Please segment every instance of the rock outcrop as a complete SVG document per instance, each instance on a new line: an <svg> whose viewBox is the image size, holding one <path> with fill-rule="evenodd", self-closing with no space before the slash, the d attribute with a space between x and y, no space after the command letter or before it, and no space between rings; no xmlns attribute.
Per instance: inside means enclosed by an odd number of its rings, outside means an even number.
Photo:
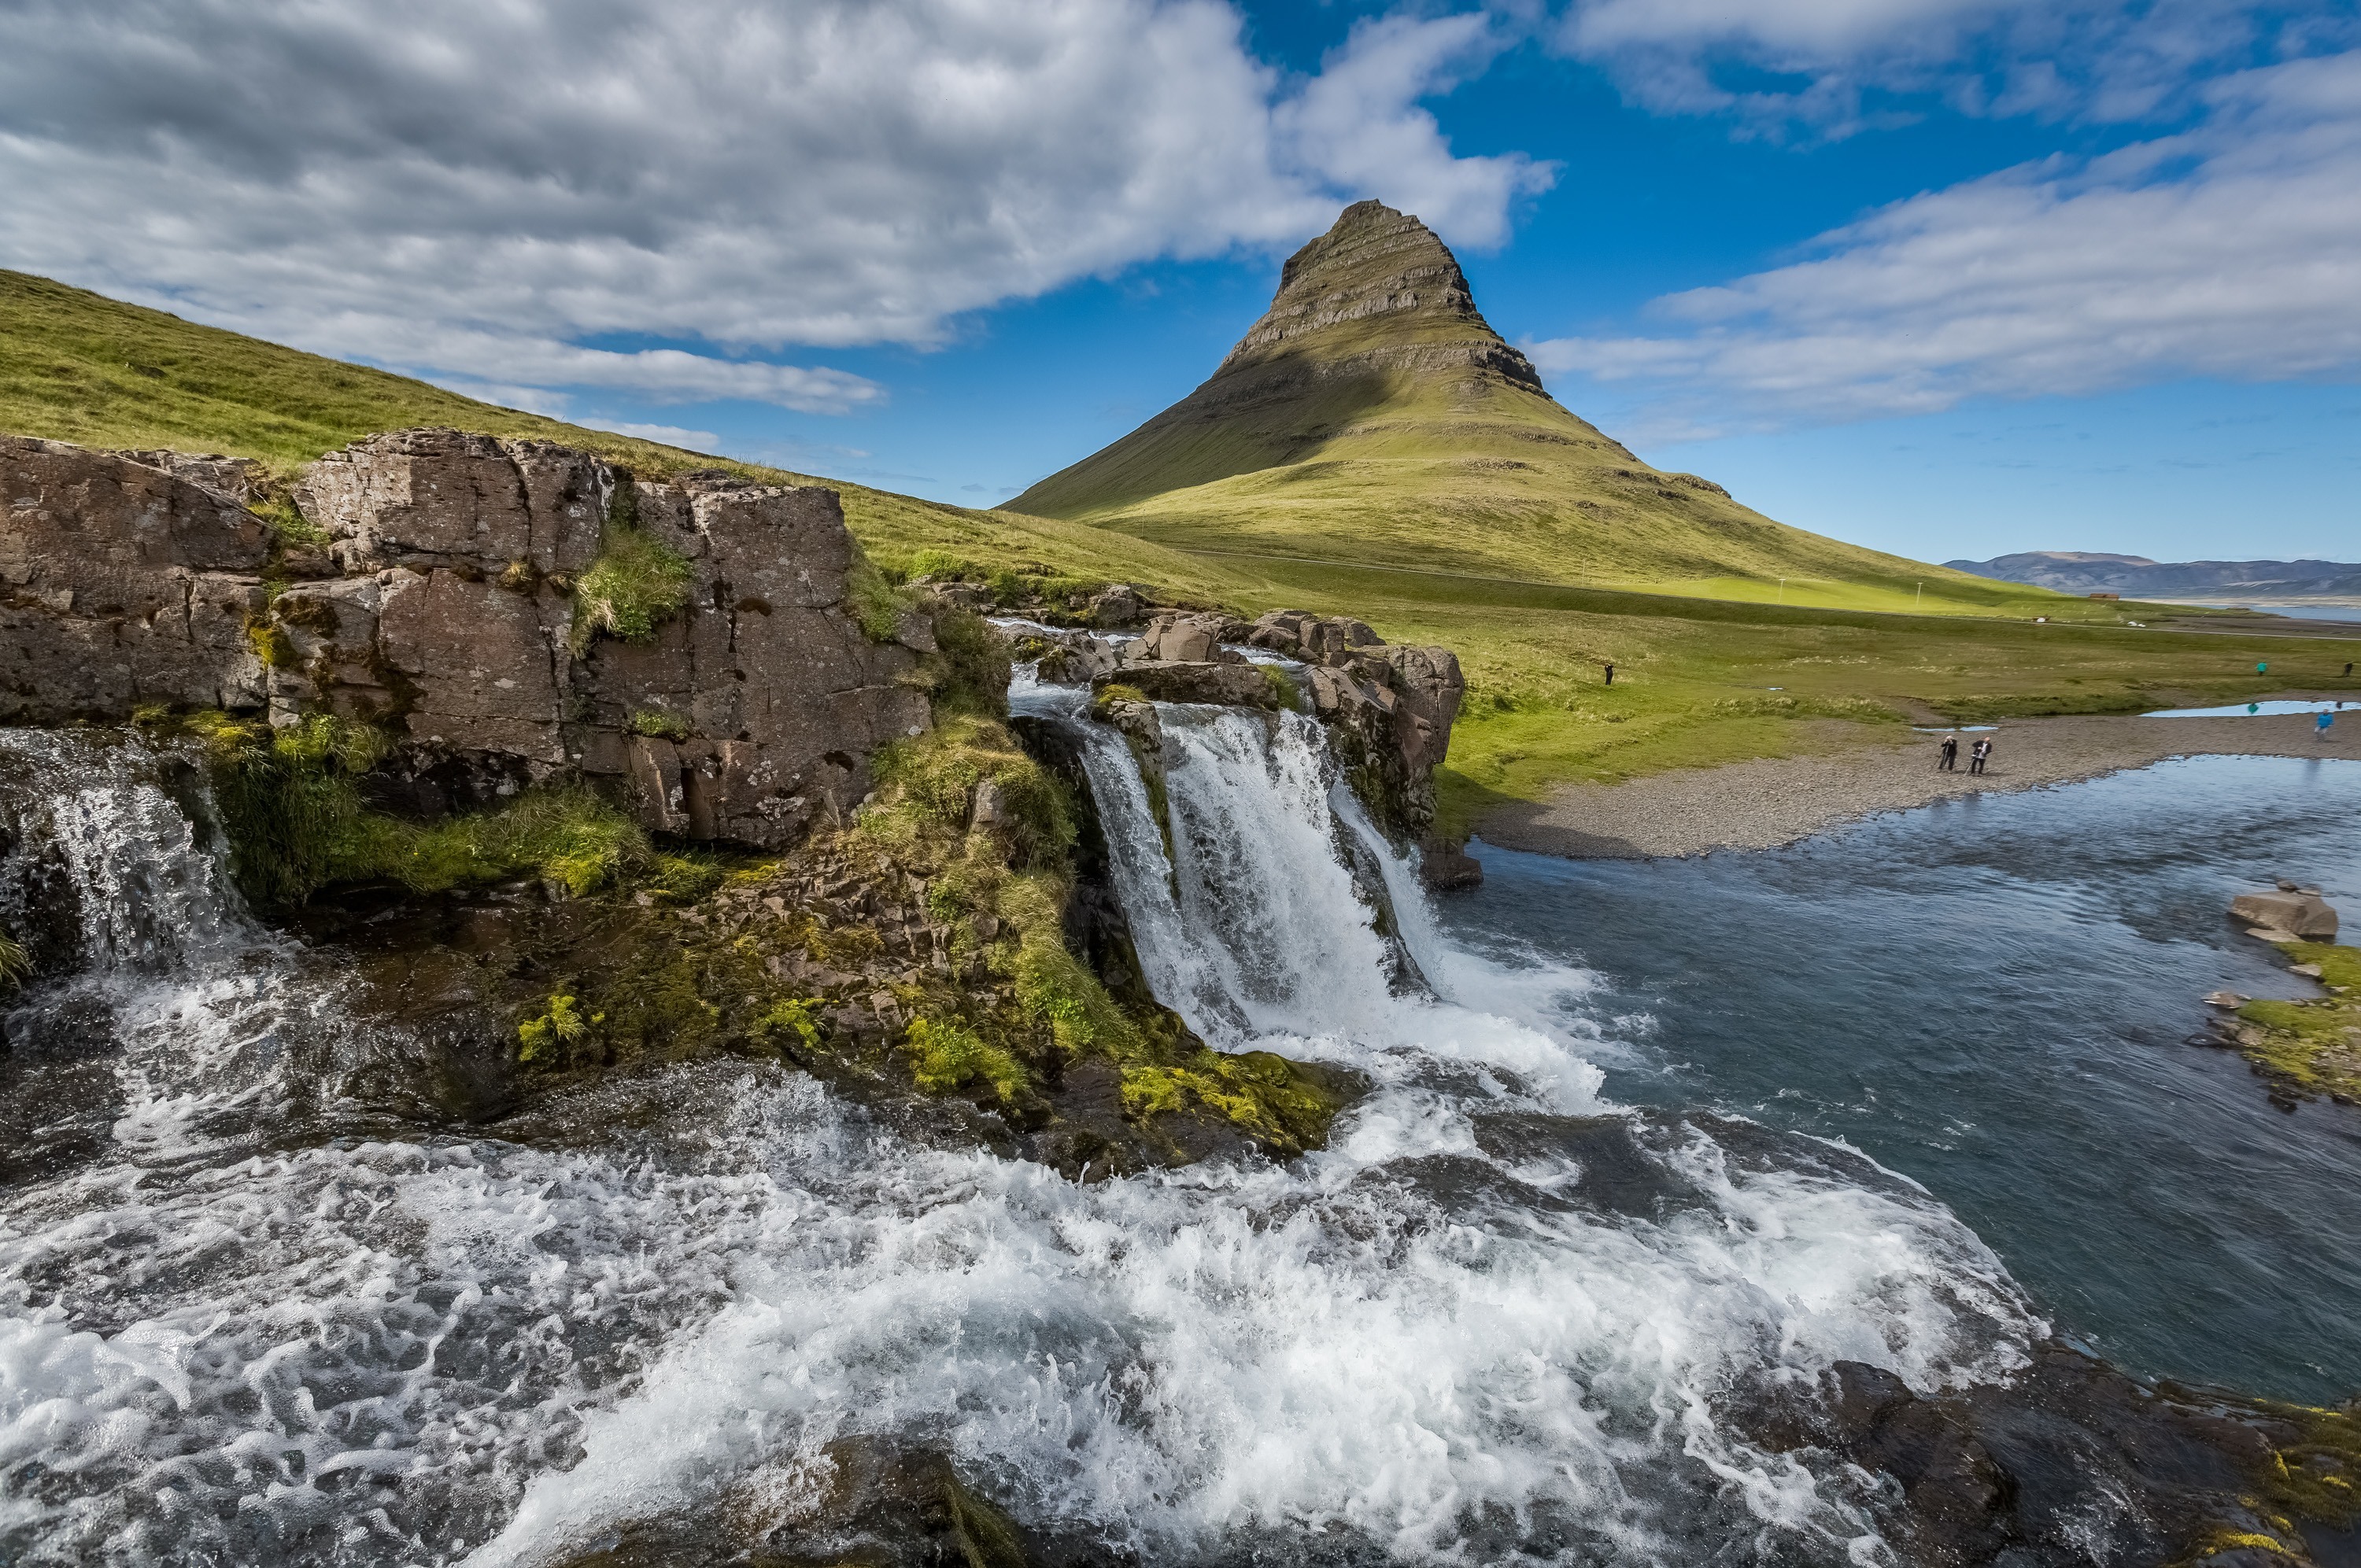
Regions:
<svg viewBox="0 0 2361 1568"><path fill-rule="evenodd" d="M1338 755L1377 825L1400 843L1421 842L1436 886L1465 886L1481 879L1480 865L1432 835L1435 805L1432 773L1444 759L1466 685L1456 658L1447 648L1386 644L1373 629L1356 620L1281 609L1249 624L1215 612L1167 610L1153 615L1137 639L1119 642L1087 632L1066 632L1036 641L1040 678L1055 683L1089 684L1101 692L1126 687L1156 700L1276 708L1292 697L1327 724ZM1236 645L1266 649L1286 662L1275 667L1248 663Z"/></svg>
<svg viewBox="0 0 2361 1568"><path fill-rule="evenodd" d="M2284 890L2240 894L2234 900L2229 913L2262 930L2309 940L2334 941L2339 928L2338 913L2315 890L2299 889L2290 885Z"/></svg>
<svg viewBox="0 0 2361 1568"><path fill-rule="evenodd" d="M272 534L265 521L195 483L122 456L37 439L0 435L0 723L44 722L74 718L126 718L141 703L252 708L264 701L264 666L248 631L267 604L260 575L271 554Z"/></svg>
<svg viewBox="0 0 2361 1568"><path fill-rule="evenodd" d="M635 803L646 827L678 836L775 848L798 840L817 816L866 793L866 759L880 744L928 724L927 701L906 683L917 653L870 641L846 605L856 550L831 490L754 485L718 473L642 483L579 450L441 429L374 436L315 463L294 491L298 508L328 539L312 580L283 582L285 552L268 523L226 499L235 474L147 461L49 442L0 437L0 723L125 718L146 704L266 711L280 725L319 712L382 724L402 742L390 776L413 782L420 809L462 804L571 772L601 781ZM628 532L678 575L676 609L641 641L584 636L576 587L620 532Z"/></svg>

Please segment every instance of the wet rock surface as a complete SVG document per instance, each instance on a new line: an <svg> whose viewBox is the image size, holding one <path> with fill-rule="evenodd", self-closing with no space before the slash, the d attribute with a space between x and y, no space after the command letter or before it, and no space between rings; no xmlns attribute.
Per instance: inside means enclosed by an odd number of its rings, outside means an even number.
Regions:
<svg viewBox="0 0 2361 1568"><path fill-rule="evenodd" d="M633 802L647 828L683 838L782 848L866 792L869 753L928 722L926 699L906 684L917 652L867 638L847 605L856 550L832 491L749 484L717 472L664 484L638 481L591 455L551 444L421 429L375 436L318 461L295 488L296 505L328 539L324 553L297 549L229 497L251 477L229 460L192 457L165 466L56 443L0 437L0 720L125 719L144 705L267 711L277 725L321 712L387 726L402 742L387 777L418 782L417 801L469 806L559 774L584 773ZM620 531L677 566L675 605L632 638L585 634L582 582Z"/></svg>

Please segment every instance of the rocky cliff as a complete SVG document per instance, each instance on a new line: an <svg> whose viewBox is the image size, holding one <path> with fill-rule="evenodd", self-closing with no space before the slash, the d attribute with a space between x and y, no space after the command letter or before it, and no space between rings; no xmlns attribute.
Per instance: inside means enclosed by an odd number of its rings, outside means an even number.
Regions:
<svg viewBox="0 0 2361 1568"><path fill-rule="evenodd" d="M0 723L126 718L149 705L266 712L280 726L322 712L386 726L401 742L389 773L410 782L423 808L473 804L566 773L609 781L653 831L774 849L797 840L818 815L867 792L866 759L882 743L928 723L925 696L904 683L928 635L916 621L895 628L906 646L872 641L849 601L859 555L829 490L752 485L719 474L647 484L577 450L441 430L409 430L357 443L314 464L294 491L305 529L280 529L242 506L247 477L240 465L174 455L113 453L0 436Z"/></svg>

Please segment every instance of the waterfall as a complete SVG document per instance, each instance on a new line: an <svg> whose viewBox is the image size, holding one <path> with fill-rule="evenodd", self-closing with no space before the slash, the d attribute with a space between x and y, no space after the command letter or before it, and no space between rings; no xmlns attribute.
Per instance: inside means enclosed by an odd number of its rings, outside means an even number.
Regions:
<svg viewBox="0 0 2361 1568"><path fill-rule="evenodd" d="M1864 1562L1877 1546L1861 1476L1817 1456L1757 1450L1718 1414L1731 1390L1869 1360L1923 1389L2004 1375L2040 1329L1996 1259L1938 1203L1853 1155L1706 1117L1631 1112L1604 1100L1577 973L1467 950L1433 919L1411 872L1358 815L1310 719L1165 707L1165 823L1126 744L1065 693L1019 683L1017 701L1073 729L1149 983L1213 1044L1338 1060L1371 1083L1323 1150L1288 1165L1217 1163L1086 1184L978 1149L917 1144L778 1063L703 1062L571 1089L491 1129L271 1119L256 1109L301 1081L288 1031L341 1029L333 984L243 913L160 758L107 764L53 737L5 736L0 760L41 773L41 805L14 793L8 886L73 890L72 973L45 974L19 1009L54 1020L0 1069L12 1074L61 1039L68 995L96 999L78 1047L109 1074L112 1121L43 1167L0 1173L0 1561L560 1564L659 1516L822 1555L838 1439L936 1448L1023 1520L1097 1555L1174 1563ZM1372 856L1399 936L1432 987L1405 986L1356 861ZM224 1135L238 1105L269 1136Z"/></svg>

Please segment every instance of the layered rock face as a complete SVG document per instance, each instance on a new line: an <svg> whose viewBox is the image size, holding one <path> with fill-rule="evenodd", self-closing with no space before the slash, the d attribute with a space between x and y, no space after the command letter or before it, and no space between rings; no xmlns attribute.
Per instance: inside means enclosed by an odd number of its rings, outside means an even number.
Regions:
<svg viewBox="0 0 2361 1568"><path fill-rule="evenodd" d="M1307 357L1318 360L1326 375L1352 374L1374 367L1413 368L1465 367L1546 396L1543 383L1526 357L1499 336L1477 308L1465 276L1447 247L1418 219L1371 200L1348 206L1329 231L1306 244L1288 260L1271 306L1225 357L1199 395L1223 396L1224 381L1259 381L1250 371ZM1352 343L1354 325L1387 316L1387 343L1362 347Z"/></svg>
<svg viewBox="0 0 2361 1568"><path fill-rule="evenodd" d="M719 475L642 484L577 450L435 429L379 435L319 461L296 491L297 505L330 539L325 554L273 553L269 528L225 495L129 455L0 437L0 723L124 718L143 704L266 710L277 724L319 711L384 724L403 740L394 775L412 781L421 808L461 804L573 771L607 781L634 801L653 830L774 848L796 841L818 813L860 798L873 750L928 722L924 696L901 683L917 657L908 648L872 644L844 606L855 550L832 491L751 485ZM576 638L575 579L598 559L607 532L620 519L688 562L687 603L642 642ZM264 572L313 574L269 593Z"/></svg>
<svg viewBox="0 0 2361 1568"><path fill-rule="evenodd" d="M269 526L233 501L159 468L60 443L0 435L0 722L44 722L79 717L125 718L140 703L235 707L257 707L264 699L263 668L247 632L266 606L260 574L270 554Z"/></svg>

